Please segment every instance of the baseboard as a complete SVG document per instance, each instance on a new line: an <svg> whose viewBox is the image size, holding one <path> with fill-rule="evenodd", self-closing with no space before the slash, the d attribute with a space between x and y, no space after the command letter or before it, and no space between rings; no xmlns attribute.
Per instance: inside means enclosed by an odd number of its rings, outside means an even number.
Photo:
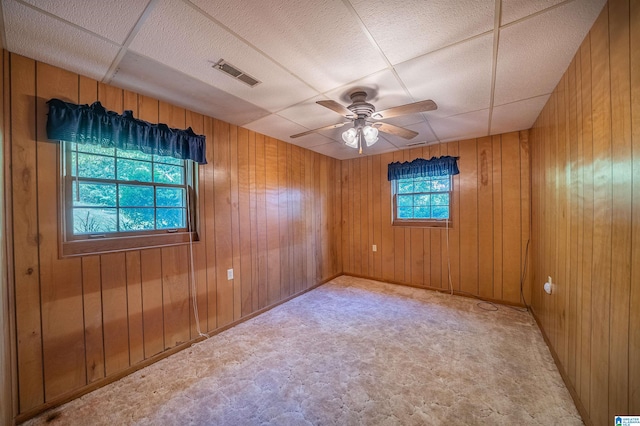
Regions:
<svg viewBox="0 0 640 426"><path fill-rule="evenodd" d="M409 283L383 279L380 278L344 272L342 275L350 276L360 278L382 282L390 284L399 285L409 287L429 290L449 294L451 290L437 287L426 286L422 286ZM525 304L506 301L499 299L489 298L462 291L453 290L453 294L459 296L476 299L486 302L523 308L526 308Z"/></svg>
<svg viewBox="0 0 640 426"><path fill-rule="evenodd" d="M552 346L550 341L533 307L530 307L530 311L535 321L552 356L558 370L575 404L582 419L586 426L593 426L593 423L590 418L588 413L579 397L577 392L569 379L569 377L561 363L557 354Z"/></svg>
<svg viewBox="0 0 640 426"><path fill-rule="evenodd" d="M99 379L80 389L68 392L50 400L43 404L33 409L24 412L15 417L16 424L24 422L32 418L49 410L52 410L59 406L118 380L152 364L190 347L194 344L203 341L207 337L200 336L196 338L173 347L140 362L111 376ZM342 275L341 272L312 286L304 290L266 307L260 309L231 323L206 333L211 337L216 335L233 327L257 316L306 293Z"/></svg>

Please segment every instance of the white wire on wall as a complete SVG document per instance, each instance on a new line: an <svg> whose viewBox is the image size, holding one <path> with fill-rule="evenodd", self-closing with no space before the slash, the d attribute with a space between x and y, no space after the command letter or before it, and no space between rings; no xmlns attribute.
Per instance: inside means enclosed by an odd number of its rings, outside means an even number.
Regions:
<svg viewBox="0 0 640 426"><path fill-rule="evenodd" d="M199 336L206 338L211 337L207 334L202 332L200 327L197 297L197 290L195 278L195 273L193 249L193 244L192 209L190 191L189 187L187 187L187 210L189 241L190 274L190 278L191 296L193 308L194 318L196 325L196 330Z"/></svg>

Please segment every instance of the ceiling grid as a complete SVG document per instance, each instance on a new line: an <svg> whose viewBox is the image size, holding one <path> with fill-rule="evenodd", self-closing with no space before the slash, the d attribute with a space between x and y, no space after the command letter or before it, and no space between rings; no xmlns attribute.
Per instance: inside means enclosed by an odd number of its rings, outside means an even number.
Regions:
<svg viewBox="0 0 640 426"><path fill-rule="evenodd" d="M434 100L438 109L385 119L377 143L364 151L364 156L416 146L529 129L607 0L305 0L242 0L130 0L126 2L105 2L101 0L0 0L4 49L105 82L163 100L338 159L356 158L359 152L344 145L341 135L345 128L328 128L345 120L316 101L331 101L346 107L351 103L349 96L356 89L367 92L366 100L379 111L424 100ZM252 88L211 68L222 58L262 82ZM384 131L395 127L408 128L411 140ZM328 129L292 139L293 135L324 127Z"/></svg>

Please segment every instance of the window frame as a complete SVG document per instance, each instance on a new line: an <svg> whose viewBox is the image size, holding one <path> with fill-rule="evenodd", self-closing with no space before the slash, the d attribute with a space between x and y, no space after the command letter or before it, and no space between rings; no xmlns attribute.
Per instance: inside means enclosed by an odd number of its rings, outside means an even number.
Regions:
<svg viewBox="0 0 640 426"><path fill-rule="evenodd" d="M423 219L414 218L408 219L402 219L397 217L398 208L397 201L399 183L401 179L395 179L391 181L391 206L392 210L391 214L392 222L392 226L407 227L440 228L453 228L453 213L454 191L454 175L448 174L446 176L450 179L449 191L440 191L437 193L443 193L447 192L449 195L449 215L448 219L437 219L433 218ZM417 192L416 194L432 194L435 192Z"/></svg>
<svg viewBox="0 0 640 426"><path fill-rule="evenodd" d="M199 167L197 163L190 160L182 160L184 164L185 184L178 186L186 188L185 219L187 225L183 228L109 232L103 233L74 235L73 230L73 211L72 186L77 179L65 170L68 164L71 168L71 161L72 149L67 149L73 142L60 141L58 150L59 164L58 182L59 194L58 212L59 216L59 249L60 257L78 256L177 245L186 244L199 241L198 231L199 225L198 183ZM107 179L115 184L134 185L150 185L156 187L176 187L176 185L167 185L157 182L143 182L119 180L115 179ZM98 183L106 179L96 179ZM113 158L118 158L114 152Z"/></svg>

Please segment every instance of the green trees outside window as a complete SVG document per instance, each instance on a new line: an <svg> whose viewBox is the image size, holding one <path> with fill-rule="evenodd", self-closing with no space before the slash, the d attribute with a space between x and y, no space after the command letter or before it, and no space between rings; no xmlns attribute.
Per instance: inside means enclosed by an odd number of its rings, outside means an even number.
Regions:
<svg viewBox="0 0 640 426"><path fill-rule="evenodd" d="M93 145L62 142L64 155L65 203L68 215L67 226L72 228L73 236L112 233L187 229L187 206L188 174L186 160L102 147Z"/></svg>

